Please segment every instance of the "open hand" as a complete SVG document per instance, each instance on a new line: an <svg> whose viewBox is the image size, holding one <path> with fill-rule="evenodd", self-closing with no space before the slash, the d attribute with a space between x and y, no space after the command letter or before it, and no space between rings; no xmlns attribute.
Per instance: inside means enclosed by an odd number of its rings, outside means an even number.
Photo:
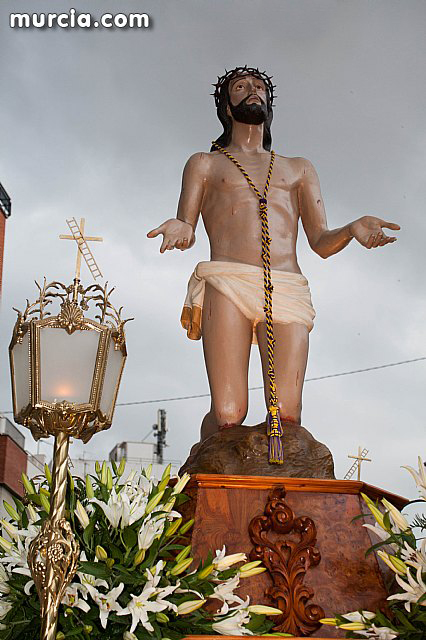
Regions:
<svg viewBox="0 0 426 640"><path fill-rule="evenodd" d="M361 244L368 249L374 248L395 242L397 238L392 236L388 236L383 232L383 228L394 230L399 230L400 226L397 224L385 221L376 217L370 216L365 216L351 223L350 228L351 235Z"/></svg>
<svg viewBox="0 0 426 640"><path fill-rule="evenodd" d="M182 250L192 247L195 241L195 234L192 227L189 223L176 219L169 219L163 223L157 228L150 231L147 235L148 238L154 238L161 234L163 235L163 240L160 249L160 253L163 253L167 250L172 250L175 248Z"/></svg>

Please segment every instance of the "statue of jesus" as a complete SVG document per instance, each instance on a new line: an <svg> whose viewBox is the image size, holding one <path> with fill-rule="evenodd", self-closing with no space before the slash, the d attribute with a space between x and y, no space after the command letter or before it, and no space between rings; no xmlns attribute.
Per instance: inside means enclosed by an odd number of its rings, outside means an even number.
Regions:
<svg viewBox="0 0 426 640"><path fill-rule="evenodd" d="M186 163L176 219L170 219L148 233L148 238L163 236L160 252L176 249L185 250L193 246L198 219L201 213L210 244L210 261L199 263L190 279L181 322L192 339L202 339L211 396L211 407L201 425L201 442L218 430L243 424L248 408L248 369L251 344L258 342L264 375L266 405L270 407L272 394L282 420L301 424L302 392L307 361L309 336L315 315L306 278L302 274L297 260L296 243L300 219L311 249L324 259L342 250L354 239L369 250L395 242L396 237L386 235L383 229L399 230L398 225L373 216L363 216L337 229L329 229L317 174L310 161L301 157L285 157L271 153L271 123L273 114L274 88L270 77L254 68L239 67L218 78L214 94L218 116L224 130L209 152L194 153Z"/></svg>

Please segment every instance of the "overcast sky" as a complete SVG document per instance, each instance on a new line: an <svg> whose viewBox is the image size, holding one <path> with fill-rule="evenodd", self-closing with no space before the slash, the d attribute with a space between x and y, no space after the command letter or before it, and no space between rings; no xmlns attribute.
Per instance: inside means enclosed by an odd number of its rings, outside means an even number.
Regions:
<svg viewBox="0 0 426 640"><path fill-rule="evenodd" d="M107 280L117 287L113 300L136 320L127 325L128 360L118 402L145 400L209 393L200 342L189 341L178 323L188 278L196 263L209 257L205 232L200 225L195 246L189 251L159 254L159 240L146 240L147 231L175 214L183 165L193 152L209 149L211 139L220 132L210 86L226 68L242 65L258 66L274 76L278 94L272 129L274 150L285 156L305 156L313 162L320 177L330 229L369 213L401 224L397 243L369 252L353 241L343 252L325 261L311 251L302 232L298 243L299 263L310 284L317 317L311 340L307 378L426 356L425 239L425 199L426 5L423 0L275 0L193 0L40 2L2 0L0 12L0 179L13 200L13 215L7 222L0 346L0 410L11 410L7 349L16 315L10 307L24 308L26 298L35 299L34 278L71 282L76 248L57 236L67 231L65 218L85 216L87 233L104 236L104 244L94 246L95 256ZM337 477L343 477L350 465L347 455L361 446L368 448L373 462L364 464L364 481L410 496L415 494L413 482L400 465L416 466L418 454L425 457L425 360L388 369L305 383L302 423L321 441L329 446L334 456ZM140 439L150 430L159 407L166 409L169 428L167 458L185 460L210 401L205 398L117 408L113 428L84 447L78 442L72 452L102 458L119 441ZM151 16L151 28L138 30L10 30L9 11L35 10L90 11L94 13L144 11ZM263 392L251 391L248 425L264 419ZM262 384L258 351L253 347L249 386ZM26 432L28 449L36 450L30 434ZM85 283L91 282L86 268Z"/></svg>

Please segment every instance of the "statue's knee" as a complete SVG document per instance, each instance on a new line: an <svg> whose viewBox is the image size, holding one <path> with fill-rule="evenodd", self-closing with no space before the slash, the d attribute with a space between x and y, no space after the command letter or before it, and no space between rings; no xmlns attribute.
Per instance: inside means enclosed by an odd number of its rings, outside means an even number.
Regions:
<svg viewBox="0 0 426 640"><path fill-rule="evenodd" d="M282 421L291 422L296 423L294 424L301 425L301 403L297 402L298 403L283 403L279 402L280 417Z"/></svg>
<svg viewBox="0 0 426 640"><path fill-rule="evenodd" d="M233 425L240 425L244 420L247 414L247 405L238 406L236 403L229 403L215 408L216 418L218 426Z"/></svg>

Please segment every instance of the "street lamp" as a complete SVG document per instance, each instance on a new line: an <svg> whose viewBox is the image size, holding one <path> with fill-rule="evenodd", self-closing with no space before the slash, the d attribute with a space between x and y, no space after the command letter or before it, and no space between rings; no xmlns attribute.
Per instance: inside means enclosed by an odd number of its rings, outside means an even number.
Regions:
<svg viewBox="0 0 426 640"><path fill-rule="evenodd" d="M12 384L13 408L15 421L29 428L36 440L53 435L55 439L53 460L50 516L43 524L40 534L31 543L27 560L40 598L42 623L41 640L53 640L56 633L58 609L66 588L76 573L79 555L79 546L65 517L65 498L67 481L69 437L79 438L86 444L94 434L111 426L115 405L126 357L124 326L126 320L121 320L121 308L117 311L111 304L109 298L112 291L95 283L84 289L80 282L81 255L85 259L93 275L100 273L87 244L88 237L84 237L84 219L78 225L75 220L67 221L74 239L78 245L76 273L73 283L68 286L58 282L38 286L39 296L33 304L28 303L23 313L19 312L9 349ZM84 317L91 305L97 310L94 319ZM50 306L59 302L59 312L55 315L50 314Z"/></svg>

